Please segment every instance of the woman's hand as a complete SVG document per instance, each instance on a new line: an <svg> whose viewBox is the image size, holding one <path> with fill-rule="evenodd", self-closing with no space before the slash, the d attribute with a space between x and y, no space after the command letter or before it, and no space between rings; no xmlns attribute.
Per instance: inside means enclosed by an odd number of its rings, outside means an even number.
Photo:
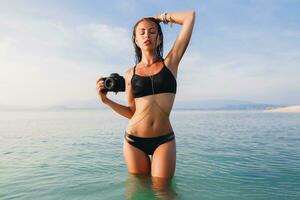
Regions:
<svg viewBox="0 0 300 200"><path fill-rule="evenodd" d="M106 103L108 99L107 96L107 91L105 91L104 82L102 79L102 77L101 77L97 80L96 84L96 88L98 92L98 94L100 98L103 103Z"/></svg>
<svg viewBox="0 0 300 200"><path fill-rule="evenodd" d="M96 87L98 94L101 99L102 102L111 108L116 112L121 115L129 119L133 116L133 113L130 107L119 104L106 97L107 93L107 89L106 91L104 85L103 77L100 77L96 82Z"/></svg>
<svg viewBox="0 0 300 200"><path fill-rule="evenodd" d="M154 20L155 18L159 23L162 22L163 22L163 14L159 14L161 15L153 16Z"/></svg>

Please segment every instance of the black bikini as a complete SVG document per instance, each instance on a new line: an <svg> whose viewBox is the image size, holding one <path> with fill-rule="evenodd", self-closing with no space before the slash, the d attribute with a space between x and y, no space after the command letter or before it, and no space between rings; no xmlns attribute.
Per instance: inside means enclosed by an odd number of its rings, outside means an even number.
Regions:
<svg viewBox="0 0 300 200"><path fill-rule="evenodd" d="M163 67L160 71L159 73L153 75L152 77L153 81L149 76L141 76L137 74L135 74L135 70L136 66L135 65L134 70L133 75L131 80L132 92L134 98L137 98L150 95L161 93L176 93L177 84L175 79L172 73L166 66L163 60ZM152 84L153 82L153 86L152 88Z"/></svg>
<svg viewBox="0 0 300 200"><path fill-rule="evenodd" d="M173 131L169 133L162 136L157 137L145 138L139 137L129 134L125 131L125 138L128 143L141 150L146 154L149 155L153 155L154 152L158 146L174 139L175 137L174 133Z"/></svg>
<svg viewBox="0 0 300 200"><path fill-rule="evenodd" d="M162 93L176 93L177 83L175 78L170 70L166 66L163 59L163 68L158 73L151 76L142 76L135 74L135 70L136 66L135 65L133 75L131 80L132 94L134 98L138 98L146 96L151 95ZM129 134L125 130L125 135L124 137L127 142L137 148L144 152L148 155L153 155L154 151L158 146L176 138L173 131L161 136L148 138L139 137Z"/></svg>

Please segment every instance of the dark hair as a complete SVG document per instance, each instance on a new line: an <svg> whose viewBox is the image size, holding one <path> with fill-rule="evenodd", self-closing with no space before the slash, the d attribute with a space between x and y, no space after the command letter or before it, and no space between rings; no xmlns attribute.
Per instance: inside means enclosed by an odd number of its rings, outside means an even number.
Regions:
<svg viewBox="0 0 300 200"><path fill-rule="evenodd" d="M136 29L139 23L145 20L153 22L157 25L158 30L158 34L161 38L161 42L159 46L157 46L156 51L157 55L161 58L163 58L163 35L161 27L158 20L152 17L145 17L147 18L143 18L137 21L133 28L133 32L132 39L134 47L135 53L135 61L137 65L141 60L142 56L141 48L136 45L135 41L136 33Z"/></svg>

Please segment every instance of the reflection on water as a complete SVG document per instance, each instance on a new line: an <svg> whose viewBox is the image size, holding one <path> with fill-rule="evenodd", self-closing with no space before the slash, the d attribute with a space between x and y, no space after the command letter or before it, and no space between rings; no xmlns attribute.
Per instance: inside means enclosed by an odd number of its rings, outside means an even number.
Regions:
<svg viewBox="0 0 300 200"><path fill-rule="evenodd" d="M175 190L176 187L174 179L171 180L169 179L156 178L148 176L138 175L128 174L127 181L126 179L125 186L125 198L129 200L153 199L155 198L165 200L169 200L178 199L178 195Z"/></svg>
<svg viewBox="0 0 300 200"><path fill-rule="evenodd" d="M148 177L128 175L126 164L122 158L123 131L128 121L115 115L111 110L103 111L90 111L26 112L0 112L0 199L28 200L43 199L58 199L67 200L90 199L115 199L119 200L128 199L148 200L159 199L176 199L193 200L198 199L213 200L217 199L228 200L234 199L243 200L260 200L264 199L281 200L300 200L300 115L289 113L265 113L258 111L227 111L175 111L173 123L176 134L177 148L176 174L170 183Z"/></svg>

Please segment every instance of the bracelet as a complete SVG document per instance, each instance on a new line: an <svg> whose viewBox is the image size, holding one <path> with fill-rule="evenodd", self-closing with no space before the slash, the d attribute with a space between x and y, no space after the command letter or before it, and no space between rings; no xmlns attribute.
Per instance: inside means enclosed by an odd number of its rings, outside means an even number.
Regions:
<svg viewBox="0 0 300 200"><path fill-rule="evenodd" d="M169 20L167 20L167 14L169 13L165 12L161 14L159 18L160 18L160 19L164 24L168 24L170 21L170 26L172 29L173 25L173 21L171 17L172 16L169 16Z"/></svg>
<svg viewBox="0 0 300 200"><path fill-rule="evenodd" d="M160 16L160 20L165 24L169 23L168 22L166 18L167 14L166 12L162 13Z"/></svg>
<svg viewBox="0 0 300 200"><path fill-rule="evenodd" d="M166 24L168 23L167 18L167 14L169 13L165 12L164 14L163 23Z"/></svg>
<svg viewBox="0 0 300 200"><path fill-rule="evenodd" d="M171 16L170 14L169 20L170 24L170 28L174 27L173 26L173 21L171 17Z"/></svg>

